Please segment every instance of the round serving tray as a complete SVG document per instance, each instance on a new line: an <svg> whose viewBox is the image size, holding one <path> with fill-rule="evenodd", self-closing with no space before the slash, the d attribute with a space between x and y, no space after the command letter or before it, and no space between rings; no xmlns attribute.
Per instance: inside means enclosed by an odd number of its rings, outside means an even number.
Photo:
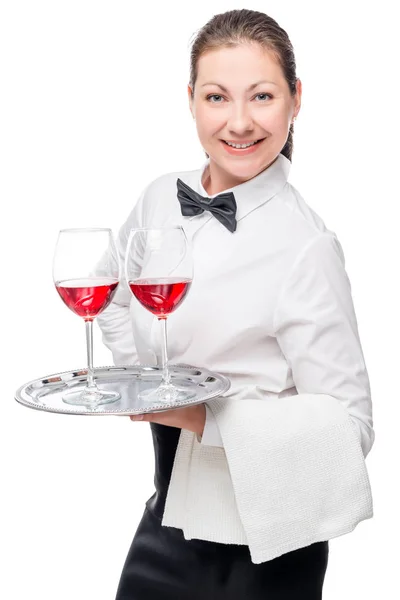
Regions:
<svg viewBox="0 0 400 600"><path fill-rule="evenodd" d="M129 415L152 412L159 412L201 403L221 395L229 389L230 381L224 376L205 369L187 365L169 365L172 383L183 389L190 389L195 392L195 396L186 401L164 402L156 404L152 403L144 404L138 397L138 393L144 389L157 387L161 381L162 372L161 368L154 366L136 365L132 366L111 366L96 368L94 372L94 378L100 389L119 391L121 398L113 403L101 405L94 409L66 404L62 399L64 393L70 391L78 391L86 386L87 369L63 372L50 375L37 379L25 384L18 389L15 395L17 401L27 407L48 412L81 415Z"/></svg>

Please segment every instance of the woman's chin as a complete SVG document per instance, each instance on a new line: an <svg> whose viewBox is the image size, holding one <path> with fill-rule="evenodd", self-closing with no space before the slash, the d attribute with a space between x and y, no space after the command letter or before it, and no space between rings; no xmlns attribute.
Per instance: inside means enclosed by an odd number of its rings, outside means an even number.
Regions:
<svg viewBox="0 0 400 600"><path fill-rule="evenodd" d="M253 177L266 167L263 165L269 163L266 163L267 158L251 156L243 157L239 159L236 157L227 157L219 155L214 158L210 156L215 163L232 177L232 178L245 181Z"/></svg>

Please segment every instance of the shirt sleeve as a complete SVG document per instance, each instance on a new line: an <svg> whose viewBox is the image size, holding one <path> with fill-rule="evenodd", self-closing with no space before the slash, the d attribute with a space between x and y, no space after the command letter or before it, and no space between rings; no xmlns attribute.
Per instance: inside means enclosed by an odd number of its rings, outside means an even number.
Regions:
<svg viewBox="0 0 400 600"><path fill-rule="evenodd" d="M322 233L313 238L299 254L288 275L279 297L274 316L274 332L280 348L288 363L298 393L329 394L342 403L349 413L355 431L360 441L364 457L368 454L374 442L371 395L368 375L360 342L356 317L352 299L350 282L345 269L342 249L335 235L331 233Z"/></svg>
<svg viewBox="0 0 400 600"><path fill-rule="evenodd" d="M204 445L209 445L214 446L223 447L223 441L218 427L217 422L212 412L205 403L206 413L206 420L204 430L202 436L197 435L197 440Z"/></svg>
<svg viewBox="0 0 400 600"><path fill-rule="evenodd" d="M120 281L112 301L105 311L98 315L96 319L102 333L102 340L104 344L112 353L115 366L130 365L138 363L138 357L135 346L130 311L130 303L133 295L127 285L124 274L124 265L126 248L131 228L142 227L142 206L146 188L142 193L126 221L120 229L116 239L116 243L121 269L121 274Z"/></svg>

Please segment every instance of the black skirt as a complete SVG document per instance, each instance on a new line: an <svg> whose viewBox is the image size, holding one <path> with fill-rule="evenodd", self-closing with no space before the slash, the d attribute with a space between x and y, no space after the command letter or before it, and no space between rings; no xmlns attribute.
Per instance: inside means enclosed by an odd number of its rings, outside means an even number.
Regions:
<svg viewBox="0 0 400 600"><path fill-rule="evenodd" d="M252 564L248 546L225 544L194 539L186 540L181 529L162 526L161 521L177 443L179 439L180 429L173 428L151 423L155 453L155 493L148 501L127 556L120 579L116 600L321 600L323 584L328 561L329 548L327 540L293 551L261 564Z"/></svg>

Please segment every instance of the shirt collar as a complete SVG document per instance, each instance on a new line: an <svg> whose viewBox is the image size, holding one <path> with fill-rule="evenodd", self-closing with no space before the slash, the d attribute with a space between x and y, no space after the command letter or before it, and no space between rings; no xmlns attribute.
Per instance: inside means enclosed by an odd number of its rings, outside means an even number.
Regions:
<svg viewBox="0 0 400 600"><path fill-rule="evenodd" d="M196 191L203 196L211 198L221 193L229 192L233 192L237 203L237 210L236 219L239 221L260 206L268 201L279 192L283 189L287 181L291 166L291 162L283 155L279 154L275 161L268 167L252 179L210 196L207 193L202 184L203 175L210 162L209 157L196 173Z"/></svg>
<svg viewBox="0 0 400 600"><path fill-rule="evenodd" d="M240 229L240 221L249 214L268 201L283 189L287 181L291 165L291 162L283 155L279 154L276 160L270 166L253 178L245 182L223 191L224 192L233 191L237 205L236 219L238 222L238 229ZM181 216L181 223L189 239L193 239L194 234L214 217L209 211L204 211L202 214L194 216ZM208 196L202 184L203 175L210 162L208 158L200 169L191 172L191 176L185 182L201 195L206 197L213 197L219 195ZM187 178L182 177L183 181Z"/></svg>

